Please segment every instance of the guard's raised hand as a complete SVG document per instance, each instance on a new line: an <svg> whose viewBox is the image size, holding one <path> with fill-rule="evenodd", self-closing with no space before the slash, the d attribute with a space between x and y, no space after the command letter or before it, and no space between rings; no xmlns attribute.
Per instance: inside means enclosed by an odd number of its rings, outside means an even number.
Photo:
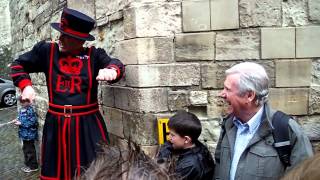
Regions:
<svg viewBox="0 0 320 180"><path fill-rule="evenodd" d="M105 69L100 69L98 73L98 77L97 75L96 80L101 81L111 81L116 79L117 77L117 71L115 69L103 68Z"/></svg>

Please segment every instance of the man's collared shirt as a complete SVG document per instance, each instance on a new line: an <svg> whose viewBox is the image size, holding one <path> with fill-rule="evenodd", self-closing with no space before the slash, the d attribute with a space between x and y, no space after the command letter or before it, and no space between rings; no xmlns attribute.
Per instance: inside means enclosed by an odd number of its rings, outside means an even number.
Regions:
<svg viewBox="0 0 320 180"><path fill-rule="evenodd" d="M246 148L249 142L252 138L253 136L256 132L261 123L262 119L263 109L263 105L259 110L247 123L243 123L235 117L233 120L233 122L237 128L236 141L235 139L234 150L233 158L232 160L230 172L230 180L234 180L239 160L242 154Z"/></svg>

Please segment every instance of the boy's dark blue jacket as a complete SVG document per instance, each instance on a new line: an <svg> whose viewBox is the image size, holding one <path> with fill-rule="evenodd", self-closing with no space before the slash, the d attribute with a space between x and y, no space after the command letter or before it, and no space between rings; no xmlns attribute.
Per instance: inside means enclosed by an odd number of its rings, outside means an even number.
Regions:
<svg viewBox="0 0 320 180"><path fill-rule="evenodd" d="M213 179L215 164L213 159L210 153L207 148L201 142L197 141L195 144L196 146L192 148L186 149L174 150L171 143L167 142L162 146L160 150L157 158L159 163L163 160L167 160L171 159L172 155L177 155L178 157L177 161L174 163L175 165L174 173L176 174L178 179L187 180L211 180Z"/></svg>
<svg viewBox="0 0 320 180"><path fill-rule="evenodd" d="M21 138L23 140L37 140L38 136L38 129L37 131L38 126L37 117L36 113L31 105L28 106L22 107L21 107L20 111L19 109L18 119L21 123L21 125L19 127L19 138Z"/></svg>

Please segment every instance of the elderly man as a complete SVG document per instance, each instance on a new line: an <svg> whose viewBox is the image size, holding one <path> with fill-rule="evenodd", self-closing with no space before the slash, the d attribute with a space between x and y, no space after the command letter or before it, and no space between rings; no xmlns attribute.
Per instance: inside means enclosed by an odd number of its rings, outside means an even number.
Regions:
<svg viewBox="0 0 320 180"><path fill-rule="evenodd" d="M313 155L312 147L307 137L301 130L299 126L292 118L288 118L284 128L280 130L275 128L279 122L284 119L279 117L273 118L276 111L269 108L267 101L269 80L265 69L259 64L249 62L246 62L235 65L226 71L226 79L224 83L224 88L220 95L229 105L228 111L231 112L229 116L223 120L221 132L215 154L216 166L216 170L215 175L216 179L235 180L256 180L260 179L269 180L278 179L289 169L293 167L303 160ZM287 132L289 139L285 142L276 143L275 132ZM289 154L277 147L289 147ZM287 157L287 162L282 158ZM286 154L281 157L281 153Z"/></svg>

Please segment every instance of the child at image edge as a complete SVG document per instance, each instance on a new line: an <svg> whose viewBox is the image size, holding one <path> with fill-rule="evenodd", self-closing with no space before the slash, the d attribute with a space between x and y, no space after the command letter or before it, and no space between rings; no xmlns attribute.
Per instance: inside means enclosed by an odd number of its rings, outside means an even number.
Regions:
<svg viewBox="0 0 320 180"><path fill-rule="evenodd" d="M28 100L24 100L20 97L19 96L19 100L21 104L21 108L20 108L18 113L18 117L15 122L15 125L19 126L19 138L22 140L23 144L23 148L22 146L24 157L24 162L25 166L21 168L21 170L27 173L35 171L39 170L38 169L38 164L35 146L35 142L38 138L38 124L37 117L36 113L31 104Z"/></svg>

